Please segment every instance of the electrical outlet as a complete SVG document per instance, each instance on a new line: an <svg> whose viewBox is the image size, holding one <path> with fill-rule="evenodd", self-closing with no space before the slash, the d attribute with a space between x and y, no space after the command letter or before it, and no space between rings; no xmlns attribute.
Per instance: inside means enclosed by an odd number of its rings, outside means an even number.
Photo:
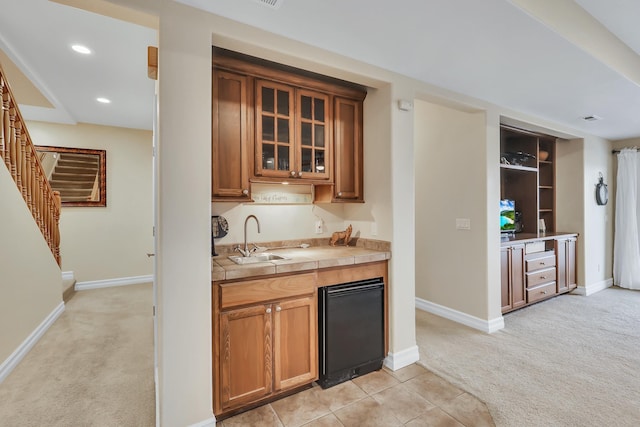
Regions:
<svg viewBox="0 0 640 427"><path fill-rule="evenodd" d="M471 229L470 220L469 218L456 218L456 229L463 230L469 230Z"/></svg>
<svg viewBox="0 0 640 427"><path fill-rule="evenodd" d="M323 221L321 220L319 220L315 222L315 233L318 234L322 234L323 232Z"/></svg>

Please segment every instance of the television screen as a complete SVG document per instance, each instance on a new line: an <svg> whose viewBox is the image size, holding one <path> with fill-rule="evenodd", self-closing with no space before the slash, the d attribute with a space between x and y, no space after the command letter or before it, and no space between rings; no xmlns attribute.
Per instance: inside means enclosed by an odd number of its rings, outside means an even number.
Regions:
<svg viewBox="0 0 640 427"><path fill-rule="evenodd" d="M500 231L515 231L515 203L513 200L503 199L500 202Z"/></svg>

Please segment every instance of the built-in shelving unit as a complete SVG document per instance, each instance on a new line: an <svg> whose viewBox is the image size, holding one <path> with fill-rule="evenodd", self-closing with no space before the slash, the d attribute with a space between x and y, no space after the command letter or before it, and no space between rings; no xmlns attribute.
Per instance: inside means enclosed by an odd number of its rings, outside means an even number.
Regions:
<svg viewBox="0 0 640 427"><path fill-rule="evenodd" d="M522 231L528 233L538 233L540 224L540 219L544 220L547 233L556 231L555 222L555 154L556 140L552 137L502 125L500 137L501 198L514 200L516 209L521 215Z"/></svg>

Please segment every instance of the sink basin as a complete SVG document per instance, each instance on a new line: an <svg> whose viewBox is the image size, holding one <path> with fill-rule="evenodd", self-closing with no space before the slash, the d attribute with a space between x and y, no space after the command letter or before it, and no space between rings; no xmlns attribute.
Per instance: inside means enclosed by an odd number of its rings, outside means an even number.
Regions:
<svg viewBox="0 0 640 427"><path fill-rule="evenodd" d="M232 261L236 263L241 265L262 262L278 260L284 260L291 259L286 257L270 253L262 253L260 254L255 254L248 257L238 256L229 256L228 258Z"/></svg>

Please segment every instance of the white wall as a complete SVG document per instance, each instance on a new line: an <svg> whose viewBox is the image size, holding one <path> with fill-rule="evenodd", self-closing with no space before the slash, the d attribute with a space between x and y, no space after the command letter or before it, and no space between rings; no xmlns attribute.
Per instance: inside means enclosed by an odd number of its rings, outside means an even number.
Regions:
<svg viewBox="0 0 640 427"><path fill-rule="evenodd" d="M486 247L486 169L485 158L486 122L484 112L466 112L422 101L415 101L415 130L416 212L416 297L483 319L489 319L488 305L482 301L488 301L487 260L483 255ZM471 230L456 230L456 218L465 218L471 221Z"/></svg>
<svg viewBox="0 0 640 427"><path fill-rule="evenodd" d="M1 200L0 220L0 366L23 342L62 302L62 283L61 272L49 248L8 171L3 161L0 161L0 196Z"/></svg>
<svg viewBox="0 0 640 427"><path fill-rule="evenodd" d="M63 207L60 219L62 271L73 271L77 282L133 277L152 274L153 263L145 254L153 252L152 159L152 135L150 131L83 124L65 125L40 122L27 122L28 129L35 145L98 149L106 150L107 176L107 207Z"/></svg>

